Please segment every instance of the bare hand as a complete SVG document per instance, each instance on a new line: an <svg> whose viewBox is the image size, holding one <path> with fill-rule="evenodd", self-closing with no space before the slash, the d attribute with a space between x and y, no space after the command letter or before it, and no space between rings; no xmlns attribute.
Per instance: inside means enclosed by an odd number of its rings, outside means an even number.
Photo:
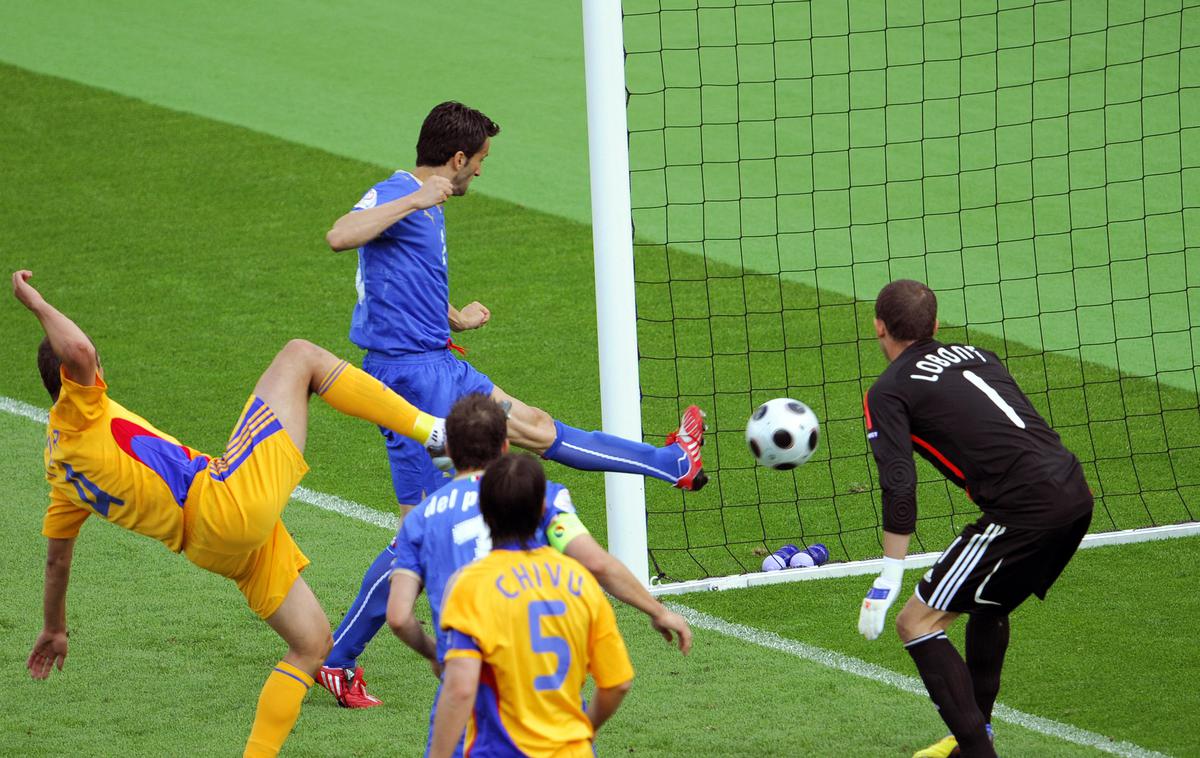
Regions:
<svg viewBox="0 0 1200 758"><path fill-rule="evenodd" d="M664 609L663 613L651 619L652 627L663 636L666 641L671 642L677 640L680 651L685 655L689 653L692 642L692 633L686 620L680 614Z"/></svg>
<svg viewBox="0 0 1200 758"><path fill-rule="evenodd" d="M477 301L474 301L460 310L460 330L466 330L478 328L487 323L490 319L490 310L486 307Z"/></svg>
<svg viewBox="0 0 1200 758"><path fill-rule="evenodd" d="M27 668L32 678L40 680L46 679L50 674L52 667L56 666L61 672L68 650L68 635L67 631L53 632L43 630L40 634L27 661Z"/></svg>
<svg viewBox="0 0 1200 758"><path fill-rule="evenodd" d="M15 298L32 311L36 309L45 303L41 295L28 281L32 276L32 272L28 270L20 270L13 273L12 278L13 291Z"/></svg>
<svg viewBox="0 0 1200 758"><path fill-rule="evenodd" d="M444 202L453 193L453 187L450 180L439 175L432 175L425 180L422 185L413 195L413 201L417 210L427 209Z"/></svg>

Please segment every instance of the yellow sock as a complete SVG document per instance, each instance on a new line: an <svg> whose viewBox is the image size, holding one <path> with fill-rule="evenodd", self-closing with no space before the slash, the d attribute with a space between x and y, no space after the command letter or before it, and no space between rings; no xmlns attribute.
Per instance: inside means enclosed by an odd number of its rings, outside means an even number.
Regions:
<svg viewBox="0 0 1200 758"><path fill-rule="evenodd" d="M435 417L421 411L399 395L389 389L378 380L360 369L341 360L322 380L318 393L327 403L340 412L369 421L424 444L428 442L436 421Z"/></svg>
<svg viewBox="0 0 1200 758"><path fill-rule="evenodd" d="M244 758L264 758L276 756L298 717L304 696L313 683L312 677L285 661L280 661L269 676L260 694L254 723L244 753Z"/></svg>

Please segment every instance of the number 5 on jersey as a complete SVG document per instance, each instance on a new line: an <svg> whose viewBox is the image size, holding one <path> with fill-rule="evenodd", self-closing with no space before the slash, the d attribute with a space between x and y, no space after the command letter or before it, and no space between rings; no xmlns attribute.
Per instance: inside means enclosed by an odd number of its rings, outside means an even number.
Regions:
<svg viewBox="0 0 1200 758"><path fill-rule="evenodd" d="M534 680L534 688L539 691L560 689L570 669L571 659L571 649L565 637L542 634L541 621L544 616L563 616L567 610L565 602L558 600L530 601L528 610L531 644L534 653L555 655L556 667L554 674L537 676Z"/></svg>

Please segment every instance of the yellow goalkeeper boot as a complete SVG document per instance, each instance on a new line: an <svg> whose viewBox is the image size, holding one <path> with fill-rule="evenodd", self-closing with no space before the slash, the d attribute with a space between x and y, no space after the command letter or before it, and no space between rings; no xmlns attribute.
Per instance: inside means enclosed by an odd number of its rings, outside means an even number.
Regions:
<svg viewBox="0 0 1200 758"><path fill-rule="evenodd" d="M913 758L949 758L960 755L957 740L953 735L949 735L935 743L925 748L914 753Z"/></svg>

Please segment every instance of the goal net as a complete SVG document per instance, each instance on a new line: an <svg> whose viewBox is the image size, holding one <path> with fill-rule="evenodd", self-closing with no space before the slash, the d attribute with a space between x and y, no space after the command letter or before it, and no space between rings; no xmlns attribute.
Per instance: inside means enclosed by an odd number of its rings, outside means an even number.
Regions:
<svg viewBox="0 0 1200 758"><path fill-rule="evenodd" d="M863 426L862 395L885 365L873 333L873 298L882 285L895 278L923 279L938 295L942 337L999 353L1035 405L1082 461L1098 501L1092 531L1114 531L1195 521L1200 504L1200 9L1161 2L793 0L624 0L622 21L642 425L647 433L674 428L681 408L694 402L708 411L707 488L695 494L649 487L645 501L651 576L669 582L758 571L763 553L786 543L826 543L834 561L859 561L881 555L880 496ZM757 468L742 435L756 404L782 395L811 405L822 420L821 444L812 461L790 473ZM978 512L968 499L920 461L919 514L912 552L941 550Z"/></svg>

